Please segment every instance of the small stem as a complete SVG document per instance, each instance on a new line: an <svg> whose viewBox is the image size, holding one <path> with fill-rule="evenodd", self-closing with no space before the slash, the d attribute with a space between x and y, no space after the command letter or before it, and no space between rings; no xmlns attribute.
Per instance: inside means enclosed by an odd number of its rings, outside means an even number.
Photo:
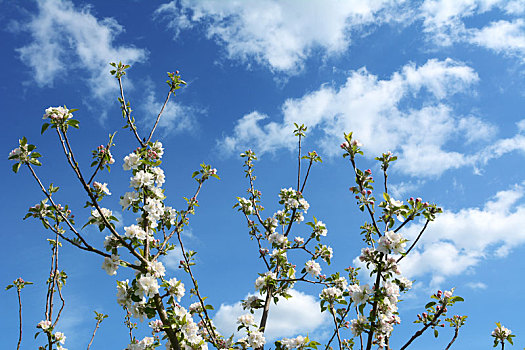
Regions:
<svg viewBox="0 0 525 350"><path fill-rule="evenodd" d="M439 316L443 313L445 308L443 306L435 315L434 319L430 322L426 324L425 325L422 329L417 331L400 349L401 350L403 350L407 348L414 340L420 336L430 327L436 324L435 322L439 319Z"/></svg>
<svg viewBox="0 0 525 350"><path fill-rule="evenodd" d="M365 203L365 207L366 207L373 224L374 227L376 231L379 236L382 236L375 219L374 213L372 211L368 203ZM356 177L357 180L358 178L357 167L355 161L352 157L350 160ZM363 191L364 189L362 184L359 180L358 183L360 191Z"/></svg>
<svg viewBox="0 0 525 350"><path fill-rule="evenodd" d="M205 325L208 332L212 339L211 339L213 344L218 347L217 344L217 337L213 328L211 321L204 303L204 301L200 294L197 282L193 274L191 269L190 262L186 254L180 232L177 232L177 235L183 257L185 261L185 266L191 278L194 287L195 293L198 298L204 314L206 319Z"/></svg>
<svg viewBox="0 0 525 350"><path fill-rule="evenodd" d="M91 346L93 341L98 328L99 328L99 326L102 321L102 319L98 319L94 330L90 341L87 347L87 350L89 350Z"/></svg>
<svg viewBox="0 0 525 350"><path fill-rule="evenodd" d="M339 324L339 328L340 328L349 311L352 304L351 301L348 304L347 308L344 313ZM337 334L336 329L333 333L332 336L328 342L325 347L325 350L328 350L330 346L331 343ZM357 307L356 310L357 312Z"/></svg>
<svg viewBox="0 0 525 350"><path fill-rule="evenodd" d="M342 344L341 337L340 339L339 325L338 325L334 310L333 305L330 305L330 310L333 318L334 324L336 329L335 330L337 334L338 343L339 345L339 349L341 350L343 349Z"/></svg>
<svg viewBox="0 0 525 350"><path fill-rule="evenodd" d="M297 186L297 191L301 190L300 189L301 170L301 136L299 133L298 139L299 137L298 144L298 169Z"/></svg>
<svg viewBox="0 0 525 350"><path fill-rule="evenodd" d="M20 348L22 337L22 310L21 295L21 291L19 287L17 287L18 300L19 306L19 337L17 346L17 350L21 349Z"/></svg>
<svg viewBox="0 0 525 350"><path fill-rule="evenodd" d="M416 239L409 248L404 255L402 255L399 259L398 257L397 263L399 263L404 257L408 255L410 251L414 248L420 238L426 229L430 221L430 220L427 219L423 228L418 235Z"/></svg>
<svg viewBox="0 0 525 350"><path fill-rule="evenodd" d="M310 171L311 168L313 163L313 160L310 160L309 166L308 166L306 175L301 188L301 193L303 193Z"/></svg>
<svg viewBox="0 0 525 350"><path fill-rule="evenodd" d="M449 350L452 345L455 341L458 335L459 331L459 327L460 326L456 325L454 335L453 337L445 349L445 350Z"/></svg>
<svg viewBox="0 0 525 350"><path fill-rule="evenodd" d="M133 122L132 122L130 113L125 101L124 93L123 88L121 77L118 77L118 79L120 91L122 101L121 103L121 107L125 112L127 118L127 122L133 132L141 147L145 147L145 143L143 142L138 134L136 127Z"/></svg>
<svg viewBox="0 0 525 350"><path fill-rule="evenodd" d="M161 116L169 100L172 90L170 89L163 105L158 115L155 123L152 129L146 142L146 143L150 142L154 132L157 126Z"/></svg>

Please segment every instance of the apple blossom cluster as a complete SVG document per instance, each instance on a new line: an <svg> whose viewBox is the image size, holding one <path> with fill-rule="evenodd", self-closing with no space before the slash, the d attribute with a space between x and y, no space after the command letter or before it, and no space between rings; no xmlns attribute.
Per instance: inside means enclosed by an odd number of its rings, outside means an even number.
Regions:
<svg viewBox="0 0 525 350"><path fill-rule="evenodd" d="M115 160L112 155L110 148L103 145L99 145L96 149L92 151L92 154L93 162L90 166L94 166L98 164L101 166L114 164Z"/></svg>
<svg viewBox="0 0 525 350"><path fill-rule="evenodd" d="M512 332L511 330L503 326L498 326L493 330L491 335L494 337L498 339L506 339Z"/></svg>
<svg viewBox="0 0 525 350"><path fill-rule="evenodd" d="M505 327L498 322L497 324L496 322L497 327L493 330L491 336L494 337L494 345L492 346L496 347L499 344L501 344L503 349L505 341L508 341L512 346L513 344L513 340L512 338L516 336L512 334L511 335L512 331L511 330Z"/></svg>
<svg viewBox="0 0 525 350"><path fill-rule="evenodd" d="M156 348L160 344L158 340L159 339L157 339L153 337L144 337L143 339L139 341L136 339L131 343L127 346L125 350L148 350Z"/></svg>
<svg viewBox="0 0 525 350"><path fill-rule="evenodd" d="M59 106L57 107L50 107L46 109L42 119L46 119L48 118L54 121L58 122L62 122L73 117L70 111L65 107Z"/></svg>
<svg viewBox="0 0 525 350"><path fill-rule="evenodd" d="M58 332L52 333L53 329L52 322L48 320L43 320L38 323L36 327L41 329L50 336L50 341L57 346L56 350L68 350L65 348L61 346L64 345L66 340L66 336L62 332Z"/></svg>
<svg viewBox="0 0 525 350"><path fill-rule="evenodd" d="M283 346L287 349L295 349L295 348L299 349L304 346L308 342L308 338L299 335L295 338L284 338L280 341Z"/></svg>
<svg viewBox="0 0 525 350"><path fill-rule="evenodd" d="M177 327L180 327L183 338L181 348L187 350L195 349L206 350L208 349L208 344L203 337L204 332L203 327L199 327L199 324L195 323L193 319L192 314L183 307L178 304L174 304L173 311L175 319L175 323ZM166 343L166 349L171 350L172 348L169 339Z"/></svg>
<svg viewBox="0 0 525 350"><path fill-rule="evenodd" d="M8 159L17 162L13 165L12 170L16 173L18 172L22 164L40 166L41 164L38 159L42 155L39 153L34 151L36 148L36 146L28 143L27 139L24 137L21 139L19 139L19 146L11 151L8 156Z"/></svg>
<svg viewBox="0 0 525 350"><path fill-rule="evenodd" d="M248 335L247 336L240 339L239 339L237 343L241 345L243 349L250 347L254 349L256 349L262 347L266 342L263 332L262 332L258 330L251 330L253 331L248 331Z"/></svg>

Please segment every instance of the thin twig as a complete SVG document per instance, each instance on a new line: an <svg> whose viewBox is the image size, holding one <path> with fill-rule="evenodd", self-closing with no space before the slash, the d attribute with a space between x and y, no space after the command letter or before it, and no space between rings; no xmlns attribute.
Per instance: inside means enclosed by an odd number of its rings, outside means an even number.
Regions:
<svg viewBox="0 0 525 350"><path fill-rule="evenodd" d="M457 338L459 331L459 327L460 326L456 325L454 335L453 337L445 349L445 350L449 350L450 348L453 344Z"/></svg>
<svg viewBox="0 0 525 350"><path fill-rule="evenodd" d="M430 327L436 324L436 322L439 318L440 315L444 312L445 308L443 306L435 315L433 320L425 325L422 329L417 331L399 350L403 350L407 348L414 340L420 336Z"/></svg>
<svg viewBox="0 0 525 350"><path fill-rule="evenodd" d="M91 183L99 170L102 169L102 165L104 161L105 156L101 156L101 158L94 172L87 183L87 184L91 184ZM104 153L108 152L108 154L112 143L111 138L107 145L104 151Z"/></svg>
<svg viewBox="0 0 525 350"><path fill-rule="evenodd" d="M423 228L418 235L416 239L409 248L404 255L402 255L399 259L398 257L397 263L399 263L405 256L409 254L410 251L414 248L418 241L419 240L426 229L430 221L428 218Z"/></svg>
<svg viewBox="0 0 525 350"><path fill-rule="evenodd" d="M217 341L217 337L213 328L213 326L204 303L204 301L200 294L197 282L193 274L191 269L190 262L186 254L183 242L181 237L181 233L177 231L177 235L183 257L185 261L185 267L191 278L194 287L195 293L199 300L201 306L205 315L206 321L204 324L208 332L212 339L211 339L213 344L218 347Z"/></svg>
<svg viewBox="0 0 525 350"><path fill-rule="evenodd" d="M169 100L172 91L170 88L170 90L168 93L164 103L158 115L155 123L152 129L146 142L147 143L149 143L157 126L161 116Z"/></svg>
<svg viewBox="0 0 525 350"><path fill-rule="evenodd" d="M111 257L111 255L100 250L95 248L88 243L83 237L74 227L68 218L60 211L58 207L50 195L45 188L32 167L27 163L28 168L39 185L42 191L60 217L62 221L66 223L69 228L85 246L79 244L73 240L63 235L60 231L56 230L51 226L49 227L53 232L57 234L63 239L80 249L87 251L92 252L105 257ZM143 269L139 266L128 262L121 259L126 265L131 267L136 270L142 271Z"/></svg>
<svg viewBox="0 0 525 350"><path fill-rule="evenodd" d="M186 222L188 214L192 208L193 204L196 202L198 194L199 194L203 184L203 182L200 182L194 195L190 201L186 210L180 219L175 227L170 234L165 237L163 243L158 249L157 253L155 255L152 259L152 261L157 260L160 255L163 251L168 242L173 236L176 233L183 227Z"/></svg>
<svg viewBox="0 0 525 350"><path fill-rule="evenodd" d="M21 294L21 290L17 285L17 289L19 308L19 337L17 346L17 350L21 349L20 348L22 337L22 311Z"/></svg>
<svg viewBox="0 0 525 350"><path fill-rule="evenodd" d="M128 124L133 132L141 147L145 147L145 144L139 136L135 126L131 119L131 115L130 114L129 109L126 104L121 77L118 77L118 79L120 91L122 101L121 102L122 107L121 107L125 112L127 119Z"/></svg>
<svg viewBox="0 0 525 350"><path fill-rule="evenodd" d="M102 319L98 319L94 330L90 341L87 347L87 350L89 350L91 346L93 341L98 328L99 328L99 326L102 321Z"/></svg>
<svg viewBox="0 0 525 350"><path fill-rule="evenodd" d="M301 172L301 135L299 132L298 139L298 167L297 186L297 190L298 192L300 188Z"/></svg>
<svg viewBox="0 0 525 350"><path fill-rule="evenodd" d="M340 328L349 311L352 304L351 301L348 304L346 309L344 313L341 318L341 320L339 323L339 328ZM331 337L325 347L325 350L328 350L330 346L331 343L337 334L337 330L338 328L335 329Z"/></svg>
<svg viewBox="0 0 525 350"><path fill-rule="evenodd" d="M311 168L313 163L313 161L311 158L309 165L307 169L307 172L301 188L301 193L303 193L310 171Z"/></svg>
<svg viewBox="0 0 525 350"><path fill-rule="evenodd" d="M344 349L343 348L340 336L339 327L338 323L337 325L337 320L335 315L335 311L334 310L333 305L330 305L330 309L333 319L336 330L339 347L340 350Z"/></svg>
<svg viewBox="0 0 525 350"><path fill-rule="evenodd" d="M129 252L139 260L142 264L147 265L147 261L145 260L143 256L136 252L134 248L127 242L124 239L115 229L109 222L102 211L98 203L97 198L93 194L90 187L85 181L83 177L77 162L75 160L74 154L71 147L66 133L60 134L62 133L58 132L59 137L63 147L64 152L69 163L83 187L86 192L91 200L91 203L95 208L99 214L104 224L123 246L127 248Z"/></svg>

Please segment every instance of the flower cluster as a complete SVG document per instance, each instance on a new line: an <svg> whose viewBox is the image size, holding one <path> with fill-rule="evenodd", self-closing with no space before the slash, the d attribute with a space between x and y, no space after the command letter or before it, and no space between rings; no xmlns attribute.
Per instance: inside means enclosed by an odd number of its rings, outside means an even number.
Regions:
<svg viewBox="0 0 525 350"><path fill-rule="evenodd" d="M45 114L43 115L43 119L47 119L48 118L56 122L62 122L71 118L72 118L72 115L70 111L65 107L60 106L58 107L50 107L45 110Z"/></svg>

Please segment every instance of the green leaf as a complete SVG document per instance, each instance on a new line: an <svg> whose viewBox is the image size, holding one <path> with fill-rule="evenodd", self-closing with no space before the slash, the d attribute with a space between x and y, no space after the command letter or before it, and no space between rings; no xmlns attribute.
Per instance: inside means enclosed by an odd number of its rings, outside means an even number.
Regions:
<svg viewBox="0 0 525 350"><path fill-rule="evenodd" d="M14 287L13 285L9 285L4 289L7 290L8 290Z"/></svg>
<svg viewBox="0 0 525 350"><path fill-rule="evenodd" d="M12 170L16 173L18 172L21 166L21 165L20 161L19 163L17 163L12 166Z"/></svg>
<svg viewBox="0 0 525 350"><path fill-rule="evenodd" d="M435 338L437 338L439 333L438 334L438 330L436 329L434 329L434 334Z"/></svg>
<svg viewBox="0 0 525 350"><path fill-rule="evenodd" d="M433 301L430 302L425 305L426 310L427 309L435 305L437 303Z"/></svg>

